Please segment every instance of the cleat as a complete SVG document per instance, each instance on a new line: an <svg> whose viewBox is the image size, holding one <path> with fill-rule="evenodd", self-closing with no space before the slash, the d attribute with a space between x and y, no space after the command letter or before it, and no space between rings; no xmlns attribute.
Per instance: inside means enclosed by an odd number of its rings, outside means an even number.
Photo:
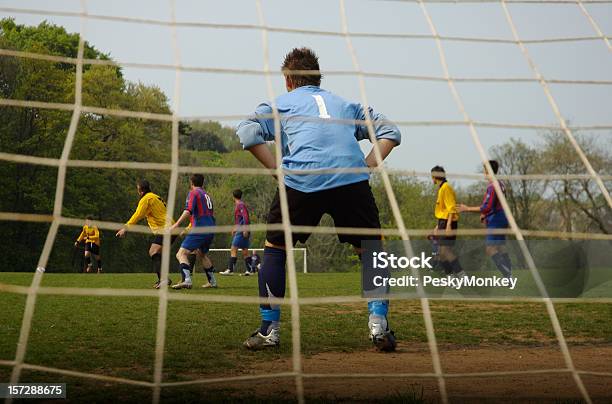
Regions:
<svg viewBox="0 0 612 404"><path fill-rule="evenodd" d="M160 289L161 285L161 281L157 281L153 286L153 288L158 289ZM171 279L168 279L167 282L167 283L169 287L172 283Z"/></svg>
<svg viewBox="0 0 612 404"><path fill-rule="evenodd" d="M202 284L202 288L217 288L217 284L212 284L209 282L207 283L203 285Z"/></svg>
<svg viewBox="0 0 612 404"><path fill-rule="evenodd" d="M467 276L467 274L463 270L459 272L453 274L455 278L457 278L461 279Z"/></svg>
<svg viewBox="0 0 612 404"><path fill-rule="evenodd" d="M192 283L182 282L179 283L174 285L172 285L172 289L176 290L183 289L191 289L192 287Z"/></svg>
<svg viewBox="0 0 612 404"><path fill-rule="evenodd" d="M378 351L385 352L391 352L395 351L397 345L395 337L393 331L388 330L380 334L375 335L371 335L370 338Z"/></svg>
<svg viewBox="0 0 612 404"><path fill-rule="evenodd" d="M370 331L370 339L377 349L382 352L391 352L395 351L396 343L394 332L389 330L388 324L386 318L379 316L372 316L368 324Z"/></svg>
<svg viewBox="0 0 612 404"><path fill-rule="evenodd" d="M260 349L279 347L280 343L280 328L271 328L267 336L261 334L258 330L253 333L250 337L245 340L243 344L247 349L252 350L262 350Z"/></svg>
<svg viewBox="0 0 612 404"><path fill-rule="evenodd" d="M253 274L250 272L246 272L243 274L240 275L242 276L250 276Z"/></svg>
<svg viewBox="0 0 612 404"><path fill-rule="evenodd" d="M226 269L226 270L219 273L222 275L233 275L233 271L229 270L231 269Z"/></svg>
<svg viewBox="0 0 612 404"><path fill-rule="evenodd" d="M102 273L102 269L100 268L98 268L97 271L98 274L101 274Z"/></svg>

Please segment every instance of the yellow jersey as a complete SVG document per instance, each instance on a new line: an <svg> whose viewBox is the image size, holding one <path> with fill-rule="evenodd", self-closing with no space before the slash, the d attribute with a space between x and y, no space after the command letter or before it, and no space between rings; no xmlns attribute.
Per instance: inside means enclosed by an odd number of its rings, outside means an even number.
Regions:
<svg viewBox="0 0 612 404"><path fill-rule="evenodd" d="M95 226L91 226L83 225L82 231L77 239L77 243L83 241L86 243L94 243L100 247L100 234L98 228Z"/></svg>
<svg viewBox="0 0 612 404"><path fill-rule="evenodd" d="M136 210L126 224L131 225L137 224L142 219L146 218L148 225L155 235L158 231L162 232L166 224L166 205L161 197L151 192L149 192L142 196L139 202Z"/></svg>
<svg viewBox="0 0 612 404"><path fill-rule="evenodd" d="M455 192L446 180L440 186L437 195L436 203L434 212L436 219L449 219L449 218L453 221L459 221L459 214L457 213L456 200Z"/></svg>

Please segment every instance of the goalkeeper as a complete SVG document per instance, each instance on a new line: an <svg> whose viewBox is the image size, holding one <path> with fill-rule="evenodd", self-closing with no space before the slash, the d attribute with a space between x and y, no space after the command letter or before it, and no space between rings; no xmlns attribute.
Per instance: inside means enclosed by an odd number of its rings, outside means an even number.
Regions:
<svg viewBox="0 0 612 404"><path fill-rule="evenodd" d="M306 170L377 167L374 150L365 159L359 145L360 140L369 139L368 130L363 122L366 118L365 108L360 104L347 101L321 88L318 58L309 48L295 48L287 54L282 65L287 93L276 98L274 102L280 114L280 130L283 169ZM378 209L369 184L369 172L357 173L309 174L286 174L285 181L289 210L289 219L292 225L316 226L325 212L331 215L336 227L380 228ZM271 116L273 111L270 103L261 103L252 116L238 125L237 133L244 148L250 151L266 168L276 169L276 159L265 142L275 140L275 124ZM261 297L284 297L286 276L286 249L284 231L268 230L259 278L259 293ZM250 349L279 346L280 340L280 305L262 304L260 310L262 319L261 326L243 344ZM387 324L388 300L373 300L368 303L370 339L379 350L390 351L395 350L395 339ZM367 113L372 118L375 134L383 159L401 142L399 129L369 107ZM362 240L382 239L378 236L338 234L339 240L353 245L360 255ZM280 198L277 190L269 211L267 224L277 224L282 222ZM293 233L293 242L306 242L310 233ZM305 74L296 71L313 71Z"/></svg>
<svg viewBox="0 0 612 404"><path fill-rule="evenodd" d="M87 215L85 223L79 236L75 242L75 247L79 245L79 243L84 242L85 244L85 250L84 254L86 267L86 272L91 272L92 266L91 256L93 256L97 264L97 273L102 273L102 262L100 254L100 234L97 226L91 226L91 221L93 220L93 216Z"/></svg>

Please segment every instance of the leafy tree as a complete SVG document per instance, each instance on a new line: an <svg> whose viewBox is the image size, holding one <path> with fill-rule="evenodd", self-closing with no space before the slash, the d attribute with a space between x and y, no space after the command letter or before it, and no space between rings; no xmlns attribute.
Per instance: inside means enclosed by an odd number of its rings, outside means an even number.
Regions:
<svg viewBox="0 0 612 404"><path fill-rule="evenodd" d="M94 114L85 114L81 117L71 153L72 159L116 160L166 162L170 160L170 124L161 122L119 118ZM93 212L99 220L126 221L137 201L134 186L135 180L142 175L148 177L163 196L168 182L168 173L152 173L70 168L67 173L64 194L64 216L80 217ZM44 157L59 157L63 148L72 113L48 109L0 107L0 149L4 152ZM75 65L3 56L0 60L0 96L4 98L66 103L74 103ZM168 99L158 88L125 81L119 68L112 66L84 66L83 81L83 103L92 106L163 113L169 113ZM0 163L0 210L4 211L48 214L52 211L58 170L52 167L6 163ZM11 19L2 19L0 23L0 47L24 51L71 57L77 56L79 38L60 27L45 22L34 28L18 25ZM35 265L40 247L44 242L48 225L11 222L2 225L8 236L0 258L3 267L15 270L31 270ZM71 245L77 229L61 227L56 242L63 247L54 248L49 267L66 268ZM108 257L112 268L113 260L138 268L137 262L141 257L127 251ZM85 58L109 59L106 55L86 43ZM142 248L131 250L146 253L144 237L135 237L124 244L142 243ZM103 245L103 252L115 241L107 233Z"/></svg>
<svg viewBox="0 0 612 404"><path fill-rule="evenodd" d="M225 153L232 151L243 150L233 129L233 128L224 127L220 123L212 121L205 122L203 121L191 121L187 122L182 122L180 128L180 147L188 150L197 151L215 151L221 153Z"/></svg>

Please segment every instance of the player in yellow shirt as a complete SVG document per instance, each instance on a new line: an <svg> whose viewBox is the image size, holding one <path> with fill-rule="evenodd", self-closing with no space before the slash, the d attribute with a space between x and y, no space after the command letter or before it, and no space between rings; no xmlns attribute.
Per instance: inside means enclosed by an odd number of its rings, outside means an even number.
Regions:
<svg viewBox="0 0 612 404"><path fill-rule="evenodd" d="M100 234L97 226L91 226L92 215L86 216L86 220L81 232L74 244L77 246L83 241L85 245L85 252L84 252L86 267L86 272L91 272L92 268L91 256L93 256L97 263L97 272L102 273L102 263L100 253Z"/></svg>
<svg viewBox="0 0 612 404"><path fill-rule="evenodd" d="M452 249L456 240L456 234L450 234L458 228L459 214L458 215L455 193L453 189L447 180L444 168L440 166L436 166L431 169L432 180L438 187L436 202L434 213L438 223L434 229L434 234L439 242L440 250L439 252L440 262L446 273L461 277L465 275L458 259Z"/></svg>
<svg viewBox="0 0 612 404"><path fill-rule="evenodd" d="M161 257L163 241L163 232L166 225L166 205L162 198L151 191L150 183L146 180L139 180L137 183L137 189L140 199L136 210L132 216L126 223L126 225L116 233L116 236L122 238L124 237L130 225L133 225L146 218L148 225L153 233L153 237L149 251L149 255L151 258L154 271L157 275L158 280L153 287L159 289L162 283L161 278ZM176 238L175 234L171 239L172 244ZM166 283L171 284L171 280L169 278Z"/></svg>

